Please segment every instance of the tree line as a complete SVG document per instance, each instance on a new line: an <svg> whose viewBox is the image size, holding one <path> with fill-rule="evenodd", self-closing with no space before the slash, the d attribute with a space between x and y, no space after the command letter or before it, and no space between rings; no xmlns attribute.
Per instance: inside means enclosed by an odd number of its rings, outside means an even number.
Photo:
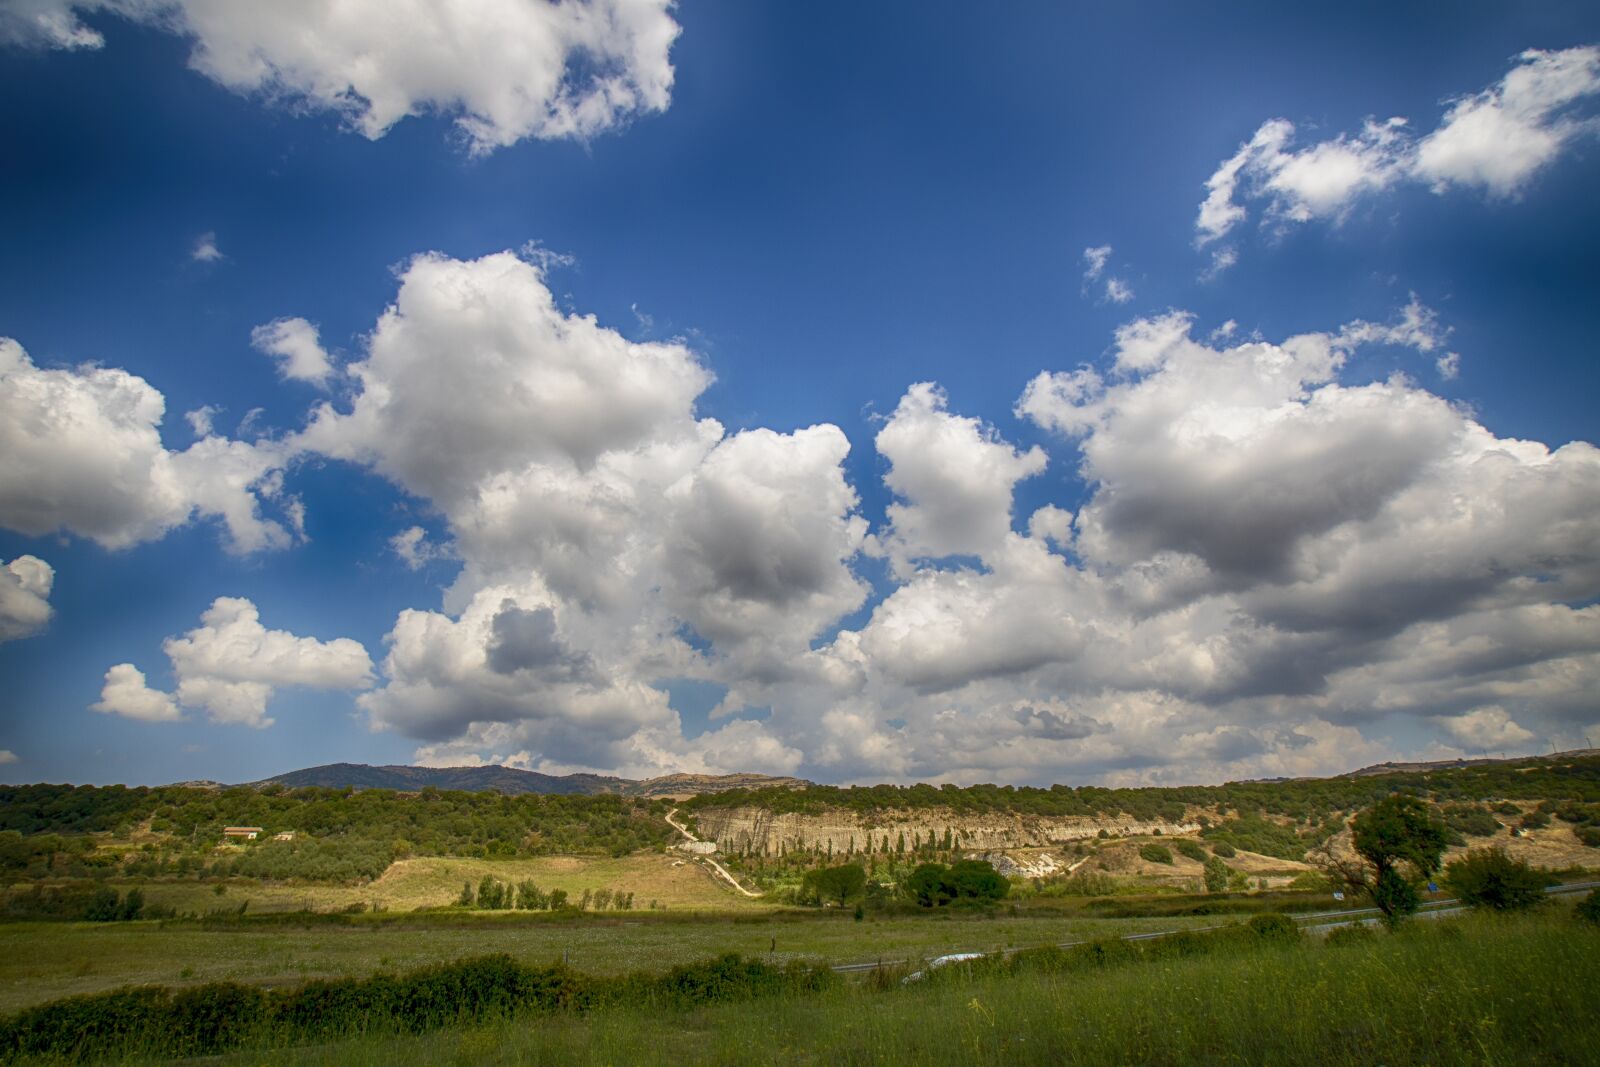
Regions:
<svg viewBox="0 0 1600 1067"><path fill-rule="evenodd" d="M928 784L833 787L738 789L694 797L680 805L686 813L754 806L777 814L813 814L843 810L866 816L935 808L959 814L1006 813L1047 816L1129 817L1146 821L1179 821L1190 806L1248 815L1270 815L1314 825L1373 804L1394 792L1445 802L1488 799L1565 801L1586 804L1600 803L1600 757L1582 757L1553 762L1528 762L1320 779L1232 782L1217 786L1118 788L1058 785L1039 787L981 784L964 787Z"/></svg>

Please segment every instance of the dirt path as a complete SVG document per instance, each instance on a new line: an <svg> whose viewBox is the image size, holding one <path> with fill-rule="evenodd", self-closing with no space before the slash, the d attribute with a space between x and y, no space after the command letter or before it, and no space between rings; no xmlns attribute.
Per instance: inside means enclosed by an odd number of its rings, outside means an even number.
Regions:
<svg viewBox="0 0 1600 1067"><path fill-rule="evenodd" d="M749 890L739 883L737 879L718 862L709 856L696 856L697 860L706 864L731 885L735 889L746 897L755 898L763 896L762 892ZM674 818L678 809L674 808L665 817L667 822L690 842L698 842L698 838L682 824Z"/></svg>

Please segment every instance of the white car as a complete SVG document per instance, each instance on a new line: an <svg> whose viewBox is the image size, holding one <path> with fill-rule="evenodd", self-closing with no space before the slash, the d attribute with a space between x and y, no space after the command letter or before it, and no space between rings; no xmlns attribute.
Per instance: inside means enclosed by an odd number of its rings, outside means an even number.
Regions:
<svg viewBox="0 0 1600 1067"><path fill-rule="evenodd" d="M955 953L941 956L929 961L925 968L929 971L956 963L961 963L984 958L984 953ZM902 980L902 985L921 980L925 977L925 971L919 970L908 975Z"/></svg>

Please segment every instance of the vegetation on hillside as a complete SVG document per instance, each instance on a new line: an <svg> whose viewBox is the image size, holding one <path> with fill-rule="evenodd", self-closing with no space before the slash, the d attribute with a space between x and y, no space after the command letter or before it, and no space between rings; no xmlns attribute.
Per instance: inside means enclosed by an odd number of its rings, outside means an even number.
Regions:
<svg viewBox="0 0 1600 1067"><path fill-rule="evenodd" d="M85 787L34 785L0 787L0 875L14 883L87 879L237 878L355 883L376 878L395 860L415 855L491 859L559 854L622 855L643 848L663 848L677 836L662 818L670 802L612 795L505 795L424 789L418 793L300 788ZM862 840L841 856L779 845L777 856L730 857L729 862L766 889L798 893L806 871L844 859L865 865L869 881L898 882L919 862L955 862L969 849L966 838L948 822L962 816L1000 813L1196 822L1208 852L1228 860L1237 850L1297 861L1338 833L1350 815L1393 793L1425 799L1437 808L1454 845L1511 827L1516 833L1566 823L1582 843L1600 848L1600 758L1588 758L1331 779L1230 783L1222 786L1137 789L916 786L739 790L699 796L681 804L686 816L758 804L774 814L849 811L865 823ZM874 819L934 810L952 819L923 831L874 831ZM261 826L261 840L223 844L224 826ZM1202 863L1201 843L1177 841L1171 847Z"/></svg>
<svg viewBox="0 0 1600 1067"><path fill-rule="evenodd" d="M562 853L624 855L637 849L667 845L676 835L663 820L664 802L614 796L512 795L424 790L419 793L283 788L209 790L178 787L143 788L35 785L0 787L0 873L14 881L108 876L139 877L201 876L344 881L376 878L395 859L418 855L494 858ZM220 849L224 826L260 826L263 838ZM138 848L96 851L95 834L125 839L147 827L149 832ZM291 840L273 840L278 833L293 834Z"/></svg>
<svg viewBox="0 0 1600 1067"><path fill-rule="evenodd" d="M1419 772L1319 779L1237 782L1216 786L1121 788L1053 786L1044 788L991 785L815 786L802 790L777 789L735 790L693 797L682 804L685 813L755 806L776 814L815 814L843 809L864 816L937 808L957 814L1013 813L1018 815L1108 817L1120 815L1147 821L1180 821L1188 808L1211 808L1244 816L1265 814L1315 826L1336 813L1364 808L1395 792L1426 797L1443 804L1484 799L1567 802L1587 825L1595 825L1594 814L1586 809L1600 804L1600 758L1590 757L1561 761L1493 764Z"/></svg>

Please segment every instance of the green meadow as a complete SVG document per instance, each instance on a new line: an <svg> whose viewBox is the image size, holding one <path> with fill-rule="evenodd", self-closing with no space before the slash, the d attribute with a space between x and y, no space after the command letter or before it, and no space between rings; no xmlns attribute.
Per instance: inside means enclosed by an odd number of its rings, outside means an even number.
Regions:
<svg viewBox="0 0 1600 1067"><path fill-rule="evenodd" d="M1412 924L1398 933L1325 940L1307 936L1201 938L1091 960L1062 954L1020 954L1007 962L947 968L928 980L903 985L900 973L705 1003L515 1012L418 1035L379 1032L312 1044L279 1041L203 1061L231 1065L299 1064L404 1067L413 1064L1027 1064L1455 1064L1592 1063L1600 1046L1600 1014L1594 1010L1593 991L1600 986L1600 929L1558 904L1524 916L1477 915ZM171 1062L133 1049L112 1063Z"/></svg>
<svg viewBox="0 0 1600 1067"><path fill-rule="evenodd" d="M132 985L192 986L219 980L281 987L307 979L361 977L380 971L407 970L488 953L507 953L520 962L539 965L566 960L573 968L599 974L651 971L731 952L780 963L795 959L834 964L932 957L952 952L985 951L1214 924L1216 917L1105 919L1037 915L981 917L889 916L855 923L846 912L746 914L554 916L467 912L434 916L365 915L338 922L271 916L234 922L20 923L0 925L0 1012L11 1012L47 1000Z"/></svg>

